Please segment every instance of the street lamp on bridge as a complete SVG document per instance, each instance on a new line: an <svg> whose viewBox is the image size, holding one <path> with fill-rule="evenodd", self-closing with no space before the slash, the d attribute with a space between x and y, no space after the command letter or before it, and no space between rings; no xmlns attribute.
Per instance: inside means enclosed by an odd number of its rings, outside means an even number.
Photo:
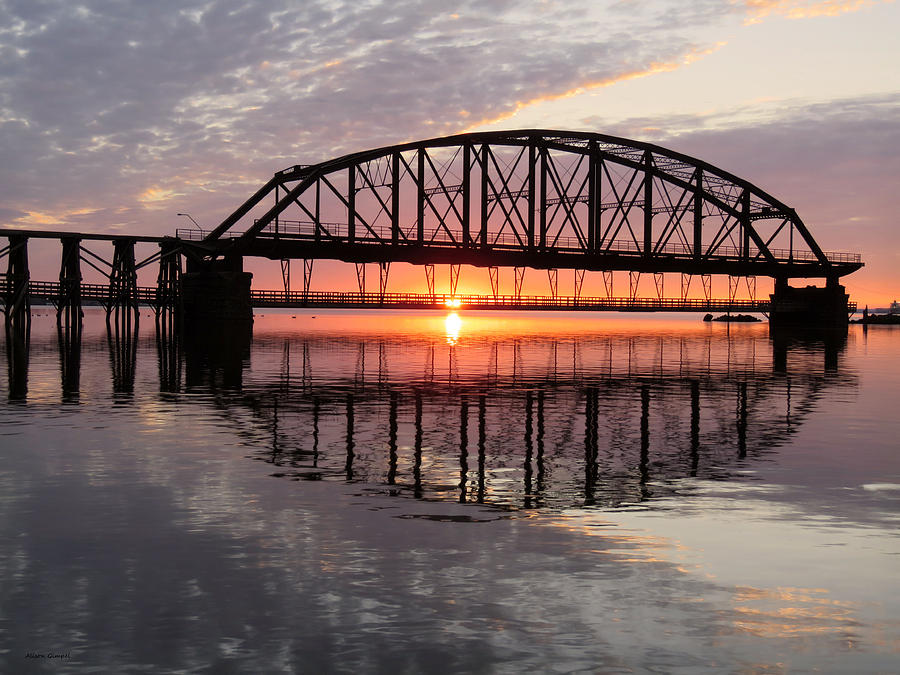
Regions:
<svg viewBox="0 0 900 675"><path fill-rule="evenodd" d="M199 231L203 231L201 227L193 217L188 213L177 213L176 216L189 218Z"/></svg>

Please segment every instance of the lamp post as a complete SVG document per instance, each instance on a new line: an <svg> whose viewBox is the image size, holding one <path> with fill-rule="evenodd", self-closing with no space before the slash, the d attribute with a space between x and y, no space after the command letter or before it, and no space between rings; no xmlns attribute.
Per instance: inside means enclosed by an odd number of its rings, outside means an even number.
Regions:
<svg viewBox="0 0 900 675"><path fill-rule="evenodd" d="M177 213L176 216L189 218L191 221L201 233L203 232L202 228L200 226L194 218L188 213Z"/></svg>

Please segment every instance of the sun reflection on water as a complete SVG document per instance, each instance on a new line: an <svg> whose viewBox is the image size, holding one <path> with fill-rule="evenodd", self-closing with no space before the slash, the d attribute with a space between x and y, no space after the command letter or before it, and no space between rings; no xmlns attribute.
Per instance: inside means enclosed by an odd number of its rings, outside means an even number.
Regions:
<svg viewBox="0 0 900 675"><path fill-rule="evenodd" d="M449 345L455 345L458 343L462 322L461 318L456 312L452 312L445 317L445 326L446 340Z"/></svg>

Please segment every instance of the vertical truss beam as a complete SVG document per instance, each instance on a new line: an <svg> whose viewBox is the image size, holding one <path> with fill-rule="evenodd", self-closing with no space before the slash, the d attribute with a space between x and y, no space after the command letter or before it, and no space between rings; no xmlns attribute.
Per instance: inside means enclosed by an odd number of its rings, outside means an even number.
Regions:
<svg viewBox="0 0 900 675"><path fill-rule="evenodd" d="M703 286L704 294L707 303L711 303L712 287L712 276L704 273L701 277L701 281Z"/></svg>
<svg viewBox="0 0 900 675"><path fill-rule="evenodd" d="M589 144L588 186L587 247L589 252L595 252L599 246L600 216L601 212L600 207L601 203L600 184L601 170L599 165L600 159L597 149L596 142L592 140Z"/></svg>
<svg viewBox="0 0 900 675"><path fill-rule="evenodd" d="M751 301L756 301L757 287L757 278L754 276L747 276L745 278L748 294Z"/></svg>
<svg viewBox="0 0 900 675"><path fill-rule="evenodd" d="M451 264L449 270L450 294L452 298L456 295L461 265L457 264Z"/></svg>
<svg viewBox="0 0 900 675"><path fill-rule="evenodd" d="M702 168L697 168L695 172L695 179L693 201L693 255L695 260L700 260L703 253L702 235L703 223L703 191L702 187L703 183L703 172Z"/></svg>
<svg viewBox="0 0 900 675"><path fill-rule="evenodd" d="M517 301L521 300L523 282L526 268L524 267L514 267L514 296Z"/></svg>
<svg viewBox="0 0 900 675"><path fill-rule="evenodd" d="M417 153L417 242L421 246L424 242L424 229L425 207L426 196L425 191L425 149L420 147Z"/></svg>
<svg viewBox="0 0 900 675"><path fill-rule="evenodd" d="M547 203L548 149L541 145L540 152L540 219L539 248L545 251L547 244L547 231L548 227L547 216Z"/></svg>
<svg viewBox="0 0 900 675"><path fill-rule="evenodd" d="M752 227L750 219L750 194L749 190L745 188L742 193L741 200L740 230L741 234L741 257L744 261L749 260L750 252L750 232Z"/></svg>
<svg viewBox="0 0 900 675"><path fill-rule="evenodd" d="M552 299L556 299L558 296L558 269L554 268L547 269L549 285Z"/></svg>
<svg viewBox="0 0 900 675"><path fill-rule="evenodd" d="M729 301L732 305L735 300L740 281L740 277L731 275L728 275L729 293Z"/></svg>
<svg viewBox="0 0 900 675"><path fill-rule="evenodd" d="M471 230L471 156L472 148L469 143L465 143L463 149L462 203L462 238L463 246L467 248L472 245Z"/></svg>
<svg viewBox="0 0 900 675"><path fill-rule="evenodd" d="M355 263L356 277L357 277L359 293L362 295L364 295L366 291L366 263Z"/></svg>
<svg viewBox="0 0 900 675"><path fill-rule="evenodd" d="M390 268L390 262L379 262L379 294L380 302L383 303L387 290L388 279Z"/></svg>
<svg viewBox="0 0 900 675"><path fill-rule="evenodd" d="M428 293L431 297L433 302L435 298L435 279L434 264L425 264L424 267L426 279L426 282Z"/></svg>
<svg viewBox="0 0 900 675"><path fill-rule="evenodd" d="M682 301L686 301L688 299L692 278L692 274L681 273L681 297Z"/></svg>
<svg viewBox="0 0 900 675"><path fill-rule="evenodd" d="M654 282L657 293L657 297L661 300L665 297L664 292L664 273L654 273Z"/></svg>
<svg viewBox="0 0 900 675"><path fill-rule="evenodd" d="M489 248L488 233L488 188L489 180L488 147L487 143L481 146L481 205L480 242L483 249Z"/></svg>
<svg viewBox="0 0 900 675"><path fill-rule="evenodd" d="M399 245L400 235L400 152L393 152L391 159L391 178L392 182L391 189L391 237L392 245Z"/></svg>
<svg viewBox="0 0 900 675"><path fill-rule="evenodd" d="M582 291L585 274L585 270L574 269L574 294L576 303L580 298Z"/></svg>
<svg viewBox="0 0 900 675"><path fill-rule="evenodd" d="M355 204L356 198L356 189L355 182L357 165L353 164L348 169L348 195L347 199L348 229L348 243L352 245L355 241L356 235L356 208Z"/></svg>
<svg viewBox="0 0 900 675"><path fill-rule="evenodd" d="M528 149L529 153L528 160L528 213L527 236L528 248L533 251L535 247L535 208L536 178L535 167L537 150L534 139L530 139Z"/></svg>
<svg viewBox="0 0 900 675"><path fill-rule="evenodd" d="M649 150L644 152L644 180L643 237L643 250L644 256L648 257L652 256L653 244L652 222L653 214L653 187L652 156Z"/></svg>
<svg viewBox="0 0 900 675"><path fill-rule="evenodd" d="M605 291L608 299L614 297L614 293L613 280L614 280L612 271L606 270L602 272Z"/></svg>
<svg viewBox="0 0 900 675"><path fill-rule="evenodd" d="M291 259L281 259L280 262L283 284L284 292L286 296L291 292Z"/></svg>
<svg viewBox="0 0 900 675"><path fill-rule="evenodd" d="M303 258L303 298L305 302L308 298L312 275L314 259L309 259Z"/></svg>
<svg viewBox="0 0 900 675"><path fill-rule="evenodd" d="M488 268L492 292L495 301L497 301L499 296L499 288L500 284L499 279L499 267L495 266L492 266Z"/></svg>
<svg viewBox="0 0 900 675"><path fill-rule="evenodd" d="M634 271L629 271L629 297L631 301L635 301L637 297L638 293L641 273Z"/></svg>

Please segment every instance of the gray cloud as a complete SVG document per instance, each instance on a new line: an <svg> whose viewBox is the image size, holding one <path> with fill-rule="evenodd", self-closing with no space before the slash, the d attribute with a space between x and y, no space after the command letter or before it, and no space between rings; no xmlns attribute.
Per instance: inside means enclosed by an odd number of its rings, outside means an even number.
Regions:
<svg viewBox="0 0 900 675"><path fill-rule="evenodd" d="M734 13L732 5L721 0L692 4L665 2L602 11L589 1L530 3L464 0L449 10L444 2L312 2L225 0L214 2L162 0L153 3L92 0L82 3L0 0L0 198L9 211L42 213L81 212L62 220L81 226L92 217L97 227L171 228L152 205L201 210L206 223L223 214L275 170L292 163L318 161L347 151L458 131L479 120L508 113L517 103L679 59L693 49L707 47L698 31Z"/></svg>
<svg viewBox="0 0 900 675"><path fill-rule="evenodd" d="M846 250L862 252L867 267L847 279L849 287L858 286L864 295L900 286L900 231L896 226L896 190L900 169L900 93L818 103L797 102L776 108L739 108L725 114L693 115L608 120L595 117L583 120L585 127L623 136L644 139L705 160L750 181L796 209L825 250Z"/></svg>

